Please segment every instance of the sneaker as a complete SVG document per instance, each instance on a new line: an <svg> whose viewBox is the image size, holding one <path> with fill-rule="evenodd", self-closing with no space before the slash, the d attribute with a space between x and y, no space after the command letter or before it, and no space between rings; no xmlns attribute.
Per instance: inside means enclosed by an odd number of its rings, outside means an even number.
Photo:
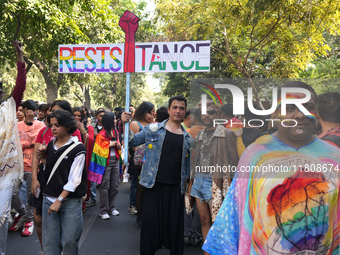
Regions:
<svg viewBox="0 0 340 255"><path fill-rule="evenodd" d="M136 215L138 212L136 207L131 205L130 206L128 209L128 210L132 215Z"/></svg>
<svg viewBox="0 0 340 255"><path fill-rule="evenodd" d="M29 236L33 234L34 226L33 222L26 222L23 229L22 234L22 236Z"/></svg>
<svg viewBox="0 0 340 255"><path fill-rule="evenodd" d="M10 232L14 232L19 230L25 223L26 219L25 216L21 215L20 215L16 217L15 216L14 221L12 225L9 229Z"/></svg>
<svg viewBox="0 0 340 255"><path fill-rule="evenodd" d="M110 219L110 216L106 213L104 214L99 214L100 217L104 220Z"/></svg>
<svg viewBox="0 0 340 255"><path fill-rule="evenodd" d="M86 202L86 207L91 207L96 205L98 203L96 201L90 200Z"/></svg>
<svg viewBox="0 0 340 255"><path fill-rule="evenodd" d="M39 253L39 255L44 255L43 250L40 250Z"/></svg>
<svg viewBox="0 0 340 255"><path fill-rule="evenodd" d="M114 216L118 216L119 214L119 213L116 209L114 210L110 213Z"/></svg>

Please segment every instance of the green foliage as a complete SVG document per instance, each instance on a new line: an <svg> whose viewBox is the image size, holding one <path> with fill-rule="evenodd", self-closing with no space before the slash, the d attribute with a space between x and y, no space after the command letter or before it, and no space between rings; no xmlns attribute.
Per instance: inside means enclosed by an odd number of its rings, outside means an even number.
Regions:
<svg viewBox="0 0 340 255"><path fill-rule="evenodd" d="M27 75L26 83L26 89L23 100L31 99L37 101L46 102L46 96L44 82L43 78L41 74L37 68L33 66L30 71ZM8 65L6 65L2 68L0 68L0 80L2 80L5 93L5 97L8 98L11 94L14 88L15 84L16 74L17 72L16 67L11 67Z"/></svg>
<svg viewBox="0 0 340 255"><path fill-rule="evenodd" d="M315 90L319 94L327 92L340 92L340 80L339 82L340 74L340 50L339 46L340 42L340 35L332 35L327 30L324 34L324 38L331 49L327 55L319 57L312 62L306 69L301 71L299 75L301 79L312 85Z"/></svg>
<svg viewBox="0 0 340 255"><path fill-rule="evenodd" d="M109 6L109 1L105 0L87 1L83 0L73 1L30 0L1 0L1 17L5 17L0 21L2 44L0 55L0 63L4 63L8 59L14 59L12 47L12 43L14 39L22 40L25 46L25 53L28 58L32 60L37 59L49 63L57 54L58 44L98 43L114 42L119 41L123 38L123 34L117 25L119 18Z"/></svg>
<svg viewBox="0 0 340 255"><path fill-rule="evenodd" d="M96 84L93 84L92 89L92 96L98 106L103 106L112 109L118 106L125 106L125 97L126 93L125 89L126 79L126 75L122 74L115 74L102 74L97 76ZM141 74L131 74L130 99L132 103L139 98L142 93L142 88L145 84L143 78Z"/></svg>
<svg viewBox="0 0 340 255"><path fill-rule="evenodd" d="M162 30L169 40L200 40L209 39L212 43L213 55L218 60L226 63L225 67L230 75L229 77L242 77L246 78L259 77L274 77L295 78L299 76L299 72L306 69L310 63L318 57L326 55L330 49L325 40L324 31L333 34L337 33L339 24L339 0L332 1L322 0L289 0L285 1L273 0L188 0L156 0L157 6L157 18L162 26Z"/></svg>
<svg viewBox="0 0 340 255"><path fill-rule="evenodd" d="M0 0L0 16L4 18L0 19L0 66L4 66L5 62L15 67L15 55L12 45L13 40L18 39L24 43L25 60L28 66L32 65L36 66L42 75L38 83L41 87L37 90L35 86L28 85L27 95L34 96L29 91L42 91L46 89L46 93L42 92L40 95L47 95L47 101L51 102L57 97L67 98L71 102L79 104L82 97L81 87L85 84L97 101L93 105L111 106L115 104L124 105L125 97L125 74L97 75L63 74L58 73L57 53L59 44L76 44L119 43L124 42L124 34L118 23L120 17L127 8L137 14L141 19L136 37L136 41L143 41L152 36L152 23L148 18L149 13L144 11L146 4L145 0L137 3L132 0L94 0L90 1L82 0L61 1L57 0ZM143 75L137 75L132 89L132 99L137 98L143 84L142 79ZM42 85L42 76L47 86ZM8 71L1 69L0 75ZM102 88L99 84L105 84Z"/></svg>

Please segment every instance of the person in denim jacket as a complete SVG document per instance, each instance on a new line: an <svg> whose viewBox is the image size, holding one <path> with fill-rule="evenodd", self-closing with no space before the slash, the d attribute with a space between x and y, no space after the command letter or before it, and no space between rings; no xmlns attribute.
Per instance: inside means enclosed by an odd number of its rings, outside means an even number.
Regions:
<svg viewBox="0 0 340 255"><path fill-rule="evenodd" d="M184 202L185 182L190 172L190 153L193 140L190 134L185 131L181 124L185 114L187 106L187 101L185 97L181 96L175 96L170 98L168 108L169 118L160 123L153 123L147 126L140 132L134 135L130 130L129 139L129 147L135 147L145 143L145 159L140 176L140 184L148 188L144 191L140 250L140 254L154 254L163 245L170 250L172 255L183 255L184 217ZM129 122L131 113L124 112L122 115L122 122Z"/></svg>

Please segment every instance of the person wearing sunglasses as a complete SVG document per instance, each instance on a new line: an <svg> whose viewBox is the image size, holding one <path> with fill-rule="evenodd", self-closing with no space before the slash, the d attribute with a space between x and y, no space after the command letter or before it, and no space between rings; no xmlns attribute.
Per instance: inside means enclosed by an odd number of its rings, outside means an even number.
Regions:
<svg viewBox="0 0 340 255"><path fill-rule="evenodd" d="M225 166L236 167L238 162L237 145L237 139L233 131L226 128L222 125L215 125L214 120L219 118L219 108L211 101L207 101L207 110L205 115L201 115L201 119L204 124L205 128L199 132L195 138L194 145L194 153L191 172L191 176L193 179L193 183L191 187L190 195L195 198L198 211L200 216L203 239L205 240L209 230L216 217L225 195L227 192L233 176L227 171L220 170ZM188 204L187 210L189 213L192 209Z"/></svg>

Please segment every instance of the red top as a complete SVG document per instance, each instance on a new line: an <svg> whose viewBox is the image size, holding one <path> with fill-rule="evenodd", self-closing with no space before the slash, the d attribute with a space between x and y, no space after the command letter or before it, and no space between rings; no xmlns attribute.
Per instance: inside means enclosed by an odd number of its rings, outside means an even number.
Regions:
<svg viewBox="0 0 340 255"><path fill-rule="evenodd" d="M86 159L86 163L87 169L91 161L92 154L94 143L94 129L90 124L88 127L88 136L89 134L87 148L86 148L87 150Z"/></svg>
<svg viewBox="0 0 340 255"><path fill-rule="evenodd" d="M37 138L36 138L35 142L38 143L42 144L44 140L46 145L51 141L55 138L54 137L50 128L46 131L43 137L42 136L43 133L47 127L43 128L42 128L38 134ZM71 135L78 137L79 141L82 141L81 134L79 130L78 129Z"/></svg>
<svg viewBox="0 0 340 255"><path fill-rule="evenodd" d="M12 96L16 103L16 111L22 100L24 91L25 91L26 87L26 74L25 63L22 63L18 61L17 64L17 73L16 86L14 87L13 94Z"/></svg>

